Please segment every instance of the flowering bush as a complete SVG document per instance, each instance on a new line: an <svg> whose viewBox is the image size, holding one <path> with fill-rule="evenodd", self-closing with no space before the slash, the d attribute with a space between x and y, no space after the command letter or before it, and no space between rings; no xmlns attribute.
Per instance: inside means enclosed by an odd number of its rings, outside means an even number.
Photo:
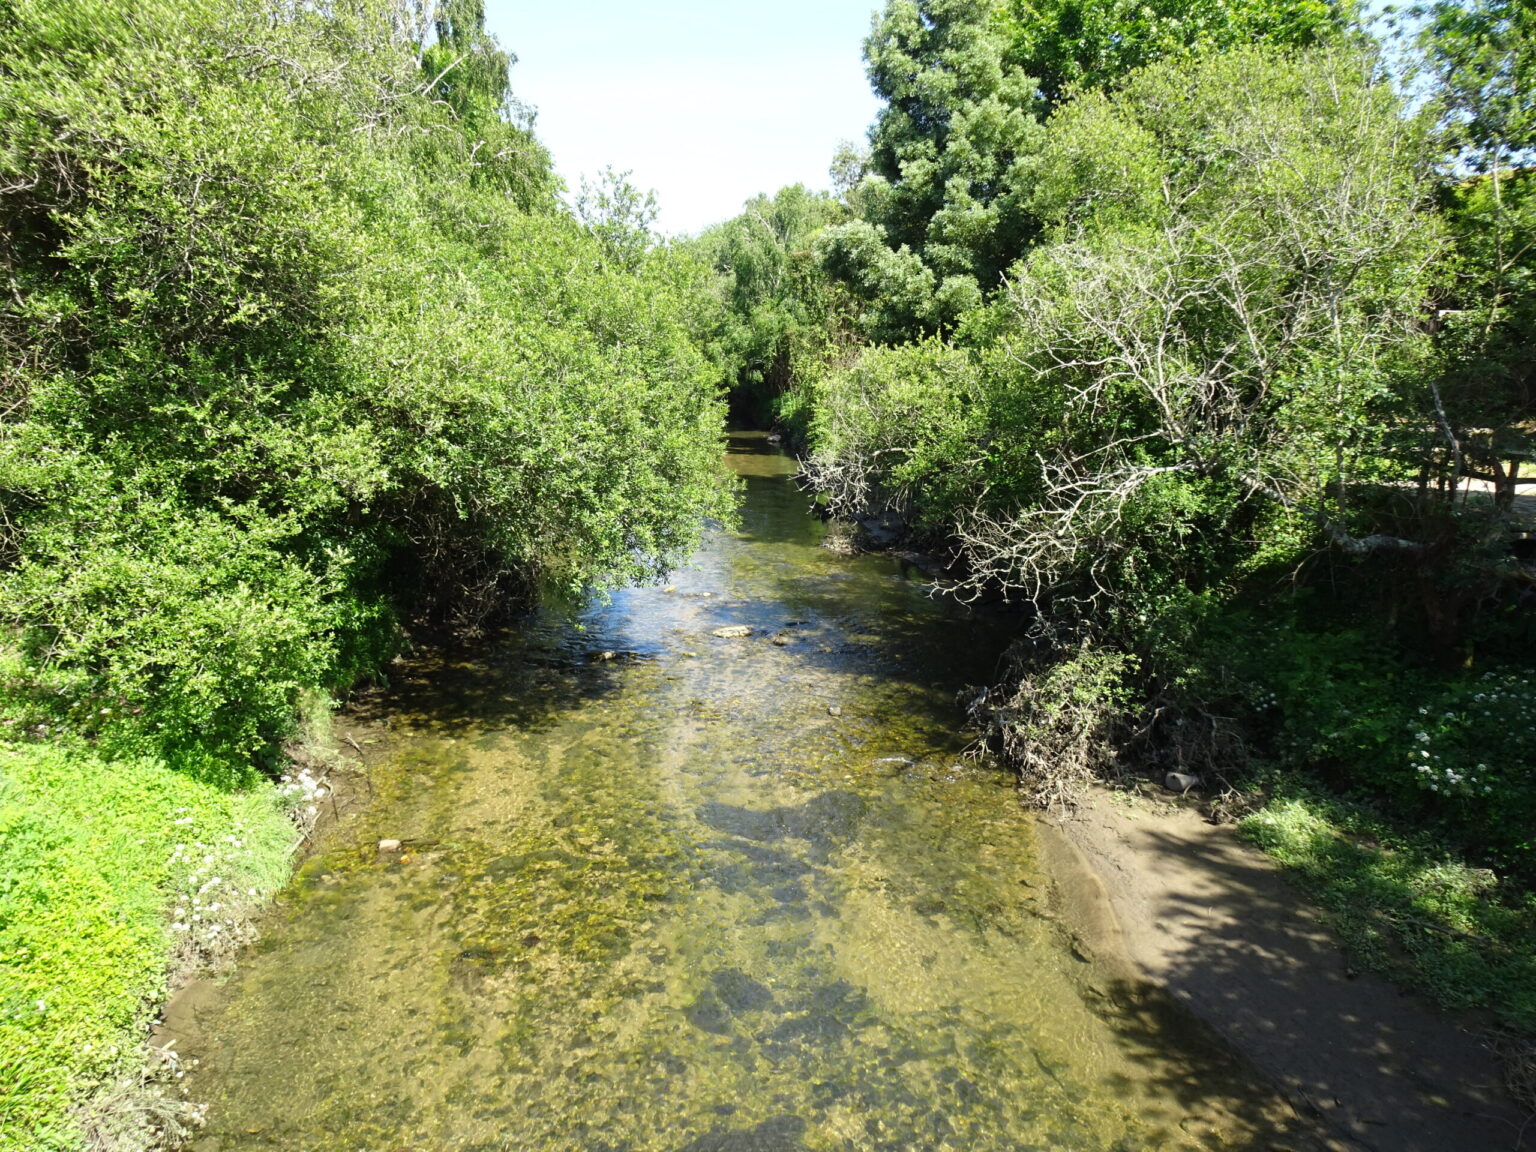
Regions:
<svg viewBox="0 0 1536 1152"><path fill-rule="evenodd" d="M1515 669L1439 676L1410 668L1355 631L1320 636L1278 628L1251 646L1247 703L1254 728L1270 736L1284 760L1341 786L1390 803L1399 813L1442 831L1486 863L1528 874L1536 872L1536 833L1529 813L1536 811L1536 673Z"/></svg>
<svg viewBox="0 0 1536 1152"><path fill-rule="evenodd" d="M1536 864L1536 834L1530 818L1536 798L1536 675L1523 672L1487 672L1476 678L1453 682L1417 710L1405 733L1409 751L1406 763L1418 788L1431 795L1432 811L1444 822L1490 840L1526 867Z"/></svg>

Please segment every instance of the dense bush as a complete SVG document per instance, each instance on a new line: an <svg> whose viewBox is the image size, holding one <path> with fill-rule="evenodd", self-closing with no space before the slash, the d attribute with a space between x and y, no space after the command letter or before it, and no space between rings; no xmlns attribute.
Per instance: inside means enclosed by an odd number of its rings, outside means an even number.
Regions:
<svg viewBox="0 0 1536 1152"><path fill-rule="evenodd" d="M912 368L891 372L879 366L934 358L922 345L864 353L871 366L831 375L820 398L815 470L844 479L834 496L852 511L863 492L924 485L943 494L925 513L950 524L975 584L1019 590L1037 603L1094 612L1100 628L1179 609L1185 595L1228 577L1274 532L1354 545L1368 527L1339 494L1339 485L1381 474L1380 448L1370 430L1421 410L1418 381L1429 352L1416 325L1439 244L1418 183L1425 152L1391 92L1371 80L1368 63L1350 54L1240 51L1187 64L1150 66L1109 96L1086 95L1060 109L1047 124L1031 201L1052 232L1013 272L1011 285L988 310L968 317L954 361L969 353L971 368L948 373L965 384L912 390Z"/></svg>
<svg viewBox="0 0 1536 1152"><path fill-rule="evenodd" d="M797 388L818 378L827 362L835 358L848 322L848 303L834 284L821 275L814 244L827 226L846 217L846 208L828 195L793 185L748 201L739 216L706 230L683 247L688 254L712 270L716 307L711 316L711 341L731 395L732 416L754 424L785 423L797 438L805 434L806 397L794 394Z"/></svg>
<svg viewBox="0 0 1536 1152"><path fill-rule="evenodd" d="M1231 612L1208 632L1194 653L1202 674L1193 682L1204 695L1215 696L1217 675L1225 679L1229 707L1246 716L1250 736L1274 758L1309 767L1314 776L1339 792L1382 803L1400 819L1435 830L1472 862L1527 880L1536 879L1536 831L1528 815L1536 809L1536 704L1529 671L1444 671L1404 659L1403 649L1388 632L1350 627L1330 619L1307 599Z"/></svg>
<svg viewBox="0 0 1536 1152"><path fill-rule="evenodd" d="M664 271L610 267L600 243L557 208L547 157L527 131L506 119L505 60L465 6L445 5L436 36L466 60L462 75L432 51L420 65L406 14L381 1L337 10L216 0L173 6L12 1L0 13L8 41L0 97L0 257L15 288L0 309L7 416L0 430L1 616L10 623L7 690L30 701L31 719L171 754L194 752L239 764L281 736L301 688L345 685L391 650L400 623L416 616L470 626L545 583L573 589L651 574L689 548L701 515L723 509L714 445L720 413L675 286ZM443 98L429 100L421 69L432 71Z"/></svg>

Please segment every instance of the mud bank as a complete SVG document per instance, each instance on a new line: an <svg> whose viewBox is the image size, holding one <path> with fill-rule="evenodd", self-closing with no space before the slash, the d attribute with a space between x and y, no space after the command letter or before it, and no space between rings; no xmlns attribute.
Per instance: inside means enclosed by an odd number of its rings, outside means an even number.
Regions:
<svg viewBox="0 0 1536 1152"><path fill-rule="evenodd" d="M1278 1084L1299 1111L1324 1121L1334 1147L1352 1152L1479 1152L1519 1148L1526 1119L1503 1090L1499 1068L1474 1023L1463 1022L1371 974L1354 972L1337 941L1320 922L1318 913L1261 852L1241 842L1230 827L1209 824L1192 808L1105 790L1095 793L1072 819L1039 819L1038 839L1042 862L1053 875L1064 920L1097 965L1128 980L1149 982L1202 1019L1229 1045Z"/></svg>

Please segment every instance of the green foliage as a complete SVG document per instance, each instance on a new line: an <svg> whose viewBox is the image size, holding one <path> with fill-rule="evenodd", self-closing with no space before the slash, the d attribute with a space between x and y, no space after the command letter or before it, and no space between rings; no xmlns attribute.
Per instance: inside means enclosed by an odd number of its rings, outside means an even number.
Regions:
<svg viewBox="0 0 1536 1152"><path fill-rule="evenodd" d="M1180 612L1188 596L1235 578L1270 533L1352 542L1368 522L1338 485L1382 475L1378 430L1427 404L1418 389L1428 350L1416 328L1440 240L1418 184L1424 148L1390 91L1372 81L1369 63L1349 53L1288 54L1253 50L1144 68L1112 95L1088 94L1062 107L1044 127L1031 203L1049 238L1018 266L1008 292L966 320L949 377L966 383L901 394L890 415L870 399L870 381L919 352L865 352L873 371L835 375L824 388L815 462L840 509L858 513L869 495L924 493L916 520L951 525L974 592L1001 587L1072 615L1091 610L1104 633L1134 634L1161 611Z"/></svg>
<svg viewBox="0 0 1536 1152"><path fill-rule="evenodd" d="M426 79L420 93L451 108L459 131L471 142L472 179L512 196L525 211L547 201L555 186L548 154L532 134L534 114L513 95L508 71L517 60L485 30L484 0L438 0L434 3L410 5L405 17L431 17L430 27L413 28L422 74Z"/></svg>
<svg viewBox="0 0 1536 1152"><path fill-rule="evenodd" d="M1207 54L1260 43L1285 48L1306 48L1340 40L1353 17L1352 5L1338 0L1137 0L1086 3L1081 0L1004 0L996 17L1007 38L1006 62L1036 80L1043 115L1077 91L1108 88L1136 69L1159 60L1187 54Z"/></svg>
<svg viewBox="0 0 1536 1152"><path fill-rule="evenodd" d="M1014 666L1006 688L996 686L971 705L971 717L986 729L990 741L1020 773L1020 792L1026 803L1043 810L1070 807L1089 783L1114 773L1139 668L1135 657L1091 643L1061 646L1046 654L1020 647L1013 650Z"/></svg>
<svg viewBox="0 0 1536 1152"><path fill-rule="evenodd" d="M1528 816L1536 804L1536 714L1525 671L1443 672L1423 667L1389 634L1338 625L1308 597L1294 603L1234 611L1208 624L1199 644L1187 649L1207 678L1198 686L1209 694L1218 678L1227 684L1232 704L1247 709L1249 732L1284 763L1302 766L1340 793L1373 797L1388 804L1402 823L1431 831L1472 863L1491 866L1525 883L1536 876L1536 838Z"/></svg>
<svg viewBox="0 0 1536 1152"><path fill-rule="evenodd" d="M967 460L980 430L977 425L985 397L970 355L934 339L893 348L867 348L846 368L830 372L816 383L810 399L815 413L810 438L817 449L805 465L808 480L845 514L873 510L896 512L918 527L943 532L984 475L985 453Z"/></svg>
<svg viewBox="0 0 1536 1152"><path fill-rule="evenodd" d="M1434 93L1447 130L1448 142L1460 151L1462 158L1480 171L1493 171L1536 147L1536 110L1531 101L1532 84L1536 79L1536 14L1523 0L1437 0L1409 8L1419 21L1417 41L1436 83Z"/></svg>
<svg viewBox="0 0 1536 1152"><path fill-rule="evenodd" d="M0 434L0 504L5 524L0 613L17 637L5 688L44 722L156 754L241 765L285 736L300 691L344 686L388 656L404 619L473 626L542 584L575 589L655 574L690 547L701 515L725 509L716 456L717 404L672 273L623 262L556 207L547 159L526 131L507 121L506 58L485 33L477 4L445 4L425 52L383 2L335 12L223 0L166 10L86 0L60 5L19 0L6 9L12 32L0 97L0 206L12 292L0 309L7 416ZM425 93L420 69L442 74Z"/></svg>
<svg viewBox="0 0 1536 1152"><path fill-rule="evenodd" d="M866 332L882 342L949 328L999 286L1003 272L1020 255L1035 229L1026 208L1027 188L1020 169L1041 135L1031 107L1036 89L1029 76L1004 66L1005 40L994 26L987 0L893 0L878 19L864 51L875 93L885 102L870 133L871 148L867 175L850 196L860 219L827 232L822 256L831 274L867 302Z"/></svg>
<svg viewBox="0 0 1536 1152"><path fill-rule="evenodd" d="M611 265L625 271L637 271L656 242L654 227L659 207L654 191L643 192L629 181L630 172L617 173L609 166L593 183L584 179L574 205L576 216L599 241Z"/></svg>
<svg viewBox="0 0 1536 1152"><path fill-rule="evenodd" d="M1529 448L1518 426L1528 418L1533 384L1531 348L1536 345L1536 182L1529 171L1496 170L1460 183L1447 191L1445 216L1455 245L1454 281L1445 303L1438 343L1444 362L1442 380L1447 416L1458 430L1494 429L1499 448ZM1495 459L1477 461L1486 470L1499 456L1490 452Z"/></svg>
<svg viewBox="0 0 1536 1152"><path fill-rule="evenodd" d="M812 250L823 229L845 218L846 210L831 197L794 185L748 200L741 215L708 230L686 248L714 271L719 309L714 343L726 370L734 414L755 423L784 422L797 385L818 375L823 365L834 356L846 309L835 287L824 278ZM794 432L802 435L805 428L790 420Z"/></svg>
<svg viewBox="0 0 1536 1152"><path fill-rule="evenodd" d="M1336 0L1243 0L1239 2L1082 4L1075 0L890 0L864 46L871 83L884 104L870 133L871 152L861 165L845 154L837 164L845 181L861 166L863 179L847 193L858 220L829 230L821 246L827 271L868 304L861 319L867 336L886 343L956 328L963 316L1001 288L1005 274L1041 237L1042 205L1033 202L1037 182L1054 178L1059 155L1040 161L1048 138L1041 123L1074 93L1112 89L1134 71L1156 61L1243 47L1303 48L1342 41L1351 10ZM1123 142L1108 136L1095 142L1095 162L1114 168L1126 152Z"/></svg>
<svg viewBox="0 0 1536 1152"><path fill-rule="evenodd" d="M203 857L218 861L218 873L205 932L258 901L284 883L294 830L269 791L227 792L152 760L107 760L74 743L63 747L0 745L0 1082L0 1149L30 1152L77 1149L82 1139L72 1112L81 1086L135 1074L148 1004L164 993L167 953L178 941L168 916L174 896L199 889L212 878Z"/></svg>

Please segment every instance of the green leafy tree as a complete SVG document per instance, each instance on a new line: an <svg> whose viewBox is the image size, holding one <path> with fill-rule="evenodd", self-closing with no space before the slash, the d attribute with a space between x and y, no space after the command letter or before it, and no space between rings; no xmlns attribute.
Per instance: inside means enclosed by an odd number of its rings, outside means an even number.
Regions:
<svg viewBox="0 0 1536 1152"><path fill-rule="evenodd" d="M549 586L573 590L653 575L691 547L702 514L726 511L716 456L720 408L676 283L664 275L612 267L601 243L555 206L543 150L497 170L486 149L526 138L486 110L506 99L505 60L480 33L478 8L441 9L437 46L482 59L482 85L424 91L419 54L387 4L324 10L248 0L210 0L170 9L91 0L6 5L8 40L0 112L0 261L12 289L0 307L6 411L0 425L0 616L8 627L1 695L28 722L194 763L246 764L282 740L302 691L341 688L383 663L410 622L472 629Z"/></svg>
<svg viewBox="0 0 1536 1152"><path fill-rule="evenodd" d="M486 29L483 0L428 0L413 11L419 40L420 69L425 81L420 92L451 109L469 146L473 177L514 195L525 209L551 205L555 186L547 153L533 135L534 112L515 97L509 73L516 60Z"/></svg>
<svg viewBox="0 0 1536 1152"><path fill-rule="evenodd" d="M869 333L879 340L898 340L908 333L945 329L997 287L1003 272L1021 253L1035 226L1025 207L1021 169L1040 134L1033 111L1034 83L1029 76L1004 66L1006 40L994 22L989 0L892 0L878 19L864 49L871 85L884 104L871 130L867 172L857 189L858 220L828 232L823 248L828 271L868 302Z"/></svg>
<svg viewBox="0 0 1536 1152"><path fill-rule="evenodd" d="M1041 220L1030 206L1033 184L1051 171L1037 161L1044 117L1072 93L1114 85L1135 68L1168 56L1260 43L1299 48L1341 38L1351 13L1347 0L1267 0L1086 4L1070 0L1009 0L1000 7L989 0L890 0L865 44L871 86L884 103L872 128L867 173L848 197L859 219L829 232L822 247L828 273L866 301L865 330L876 340L894 342L925 333L952 331L962 315L996 293L1006 272L1039 237Z"/></svg>
<svg viewBox="0 0 1536 1152"><path fill-rule="evenodd" d="M706 231L693 245L715 271L720 304L717 346L726 366L734 413L752 423L768 423L788 417L798 433L798 404L805 398L792 393L802 377L817 370L839 340L845 310L834 286L824 278L813 251L816 239L826 227L845 218L847 212L833 197L794 185L748 200L741 215Z"/></svg>
<svg viewBox="0 0 1536 1152"><path fill-rule="evenodd" d="M1046 172L1030 203L1050 236L1021 264L1006 292L961 332L973 366L946 368L949 387L914 389L910 380L934 378L922 346L868 354L859 367L830 379L820 405L813 471L839 507L860 513L870 492L915 493L922 521L951 530L975 592L1001 587L1111 629L1177 609L1193 592L1228 578L1252 558L1244 541L1314 538L1351 555L1418 548L1418 543L1379 533L1345 493L1377 474L1387 428L1430 407L1417 390L1428 352L1418 324L1440 243L1419 184L1425 148L1390 91L1372 81L1370 61L1348 53L1288 54L1248 50L1142 69L1113 94L1088 94L1061 107L1050 119L1039 157Z"/></svg>
<svg viewBox="0 0 1536 1152"><path fill-rule="evenodd" d="M1410 9L1418 21L1418 42L1434 84L1437 101L1444 115L1449 145L1460 149L1460 159L1478 171L1492 172L1527 155L1536 144L1536 103L1533 99L1533 86L1536 82L1536 12L1519 0L1442 0Z"/></svg>
<svg viewBox="0 0 1536 1152"><path fill-rule="evenodd" d="M1447 478L1453 496L1465 475L1494 484L1500 513L1510 510L1518 484L1536 482L1529 465L1536 451L1527 426L1536 398L1536 185L1530 165L1536 154L1536 15L1528 5L1501 0L1446 0L1412 10L1419 20L1417 38L1432 86L1445 160L1443 207L1455 241L1455 280L1440 304L1438 341L1444 360L1439 398L1440 436L1434 452L1434 468Z"/></svg>
<svg viewBox="0 0 1536 1152"><path fill-rule="evenodd" d="M659 241L654 226L660 209L654 190L642 191L630 181L631 172L618 173L608 166L595 181L583 180L574 204L575 216L598 241L611 265L627 271L638 270L647 253Z"/></svg>
<svg viewBox="0 0 1536 1152"><path fill-rule="evenodd" d="M1117 82L1134 70L1158 60L1187 53L1207 53L1260 43L1283 47L1302 48L1338 40L1354 16L1349 0L1107 0L1005 0L996 17L1007 39L1005 62L1035 80L1042 115L1079 90L1101 89Z"/></svg>

